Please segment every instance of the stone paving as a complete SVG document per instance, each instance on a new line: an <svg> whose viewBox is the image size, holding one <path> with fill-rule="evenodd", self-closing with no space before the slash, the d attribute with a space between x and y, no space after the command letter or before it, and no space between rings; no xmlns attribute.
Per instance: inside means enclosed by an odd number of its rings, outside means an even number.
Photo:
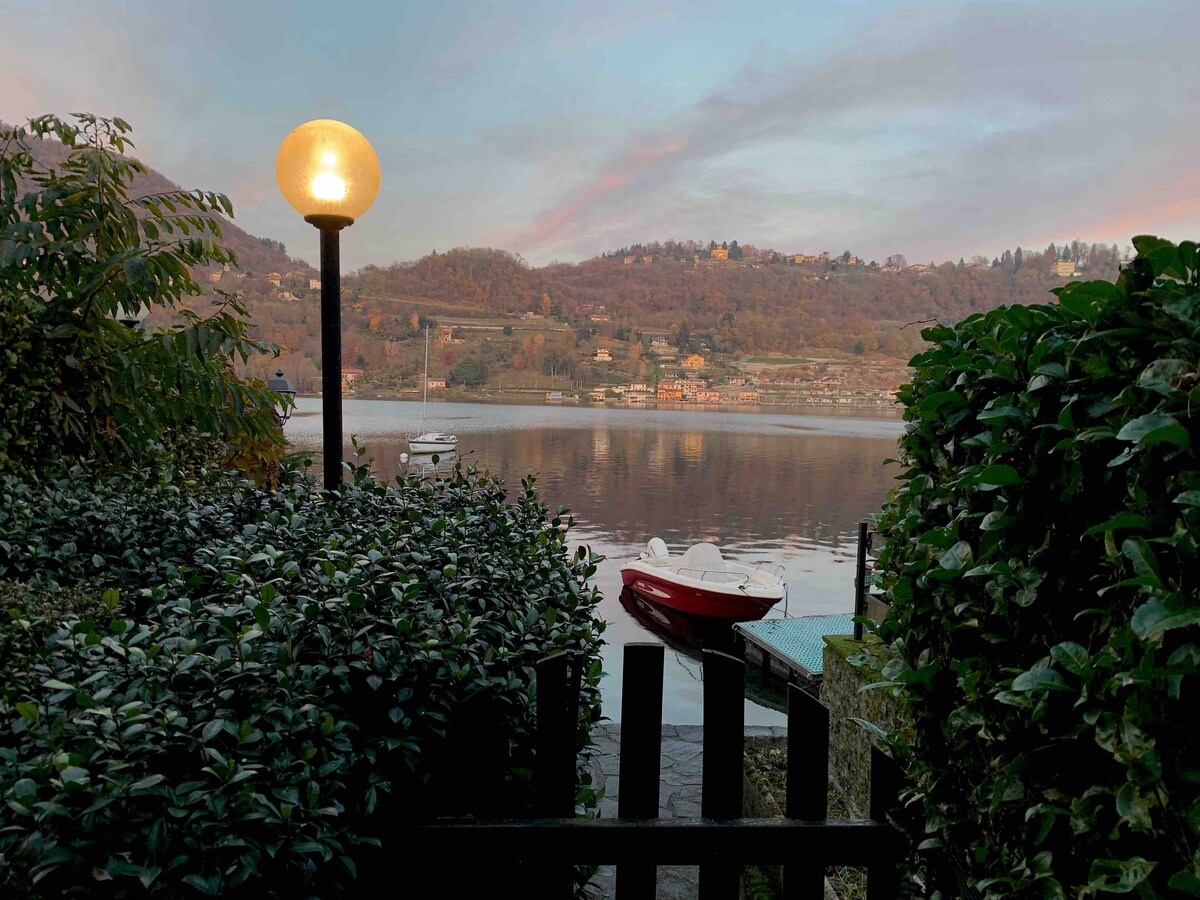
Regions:
<svg viewBox="0 0 1200 900"><path fill-rule="evenodd" d="M700 725L664 725L662 731L659 818L699 818L701 807L703 730ZM591 733L596 746L592 761L595 787L605 789L600 804L601 818L616 818L619 787L620 724L610 723L596 726ZM660 866L658 870L657 897L666 900L690 900L698 896L698 868ZM614 898L615 874L613 867L604 865L589 885L590 896L599 900ZM745 729L746 736L759 735L786 736L786 728L779 726L752 726Z"/></svg>

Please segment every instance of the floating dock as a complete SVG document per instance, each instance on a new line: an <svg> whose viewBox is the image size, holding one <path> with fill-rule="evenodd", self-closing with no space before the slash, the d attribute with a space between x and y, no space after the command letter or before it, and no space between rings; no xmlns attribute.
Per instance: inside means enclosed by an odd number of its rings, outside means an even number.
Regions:
<svg viewBox="0 0 1200 900"><path fill-rule="evenodd" d="M830 634L849 635L854 633L853 615L843 614L765 620L739 623L734 626L734 631L743 641L747 660L760 666L764 676L773 675L803 686L816 686L823 676L823 637Z"/></svg>

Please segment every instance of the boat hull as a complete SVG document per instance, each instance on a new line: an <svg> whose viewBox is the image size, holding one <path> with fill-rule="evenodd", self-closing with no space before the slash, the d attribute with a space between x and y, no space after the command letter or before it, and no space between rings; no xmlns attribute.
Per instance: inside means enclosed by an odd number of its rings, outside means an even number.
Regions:
<svg viewBox="0 0 1200 900"><path fill-rule="evenodd" d="M410 453L420 454L441 453L448 453L456 451L458 439L456 435L444 432L429 431L408 435L408 444Z"/></svg>
<svg viewBox="0 0 1200 900"><path fill-rule="evenodd" d="M622 583L639 596L683 613L731 621L753 621L763 618L772 606L784 597L782 588L777 592L758 589L752 593L733 590L707 589L681 583L632 563L621 568Z"/></svg>
<svg viewBox="0 0 1200 900"><path fill-rule="evenodd" d="M456 450L457 442L439 441L411 439L409 442L409 449L410 453L420 453L424 454L439 453L450 453Z"/></svg>

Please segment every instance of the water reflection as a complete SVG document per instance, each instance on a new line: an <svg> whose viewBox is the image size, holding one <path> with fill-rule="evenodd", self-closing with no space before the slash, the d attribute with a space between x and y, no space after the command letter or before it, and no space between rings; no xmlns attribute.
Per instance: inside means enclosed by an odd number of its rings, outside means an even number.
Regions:
<svg viewBox="0 0 1200 900"><path fill-rule="evenodd" d="M659 637L668 647L698 661L702 658L702 650L709 649L727 653L733 653L736 645L732 624L729 620L721 620L686 614L648 600L626 587L620 591L620 605L642 626Z"/></svg>
<svg viewBox="0 0 1200 900"><path fill-rule="evenodd" d="M397 474L413 474L428 476L444 477L452 473L457 460L457 453L453 451L437 453L400 453L397 459Z"/></svg>

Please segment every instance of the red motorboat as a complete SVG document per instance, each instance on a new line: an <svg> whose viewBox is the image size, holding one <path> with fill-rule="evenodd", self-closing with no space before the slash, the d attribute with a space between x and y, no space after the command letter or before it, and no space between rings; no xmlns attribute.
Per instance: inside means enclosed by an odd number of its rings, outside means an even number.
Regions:
<svg viewBox="0 0 1200 900"><path fill-rule="evenodd" d="M786 595L782 566L769 563L746 565L725 561L716 545L699 542L679 556L672 556L664 541L653 537L639 557L624 564L621 568L623 584L646 599L685 613L734 621L750 621L763 618L769 609Z"/></svg>

